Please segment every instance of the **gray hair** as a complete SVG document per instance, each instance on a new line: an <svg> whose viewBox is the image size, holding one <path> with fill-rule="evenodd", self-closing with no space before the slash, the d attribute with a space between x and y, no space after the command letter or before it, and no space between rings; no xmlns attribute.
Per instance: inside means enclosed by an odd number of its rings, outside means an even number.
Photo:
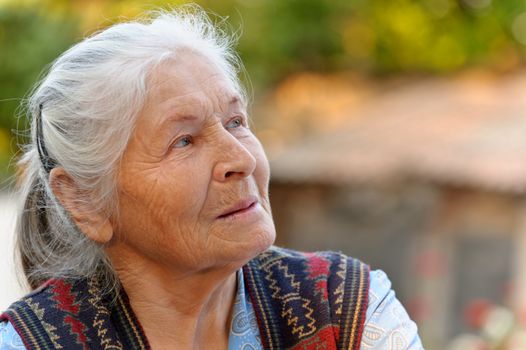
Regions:
<svg viewBox="0 0 526 350"><path fill-rule="evenodd" d="M147 77L154 67L169 58L176 58L180 48L189 49L205 56L222 70L245 100L246 95L238 79L241 63L233 48L235 38L213 22L203 10L196 6L186 6L167 12L157 12L148 19L116 24L76 44L60 56L51 66L47 74L31 93L26 107L31 118L31 142L26 146L19 162L19 195L22 202L17 223L17 244L24 273L30 286L34 288L49 278L81 278L101 276L106 280L110 289L115 286L116 276L102 245L91 240L79 230L53 193L49 185L49 164L63 167L79 189L93 196L92 206L109 217L116 214L116 174L119 163L133 130L137 113L143 106L147 93Z"/></svg>

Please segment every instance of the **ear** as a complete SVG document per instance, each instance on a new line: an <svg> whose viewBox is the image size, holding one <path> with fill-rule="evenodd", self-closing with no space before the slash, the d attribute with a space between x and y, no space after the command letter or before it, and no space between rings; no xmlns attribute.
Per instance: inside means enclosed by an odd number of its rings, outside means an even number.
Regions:
<svg viewBox="0 0 526 350"><path fill-rule="evenodd" d="M62 205L70 215L78 228L90 239L98 243L106 243L110 241L113 235L113 228L109 219L104 213L97 212L94 206L89 192L81 190L75 182L62 167L57 167L51 170L49 177L49 181L51 189Z"/></svg>

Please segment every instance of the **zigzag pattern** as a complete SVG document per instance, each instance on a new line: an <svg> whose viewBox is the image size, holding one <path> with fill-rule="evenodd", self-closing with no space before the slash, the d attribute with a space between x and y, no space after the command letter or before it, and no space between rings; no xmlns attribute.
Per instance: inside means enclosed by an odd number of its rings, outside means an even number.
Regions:
<svg viewBox="0 0 526 350"><path fill-rule="evenodd" d="M78 280L74 281L53 279L48 281L31 294L12 304L6 312L0 315L0 321L9 320L13 325L28 348L34 350L68 349L113 350L133 349L138 350L149 350L150 346L123 290L120 295L102 295L98 281L91 279ZM112 303L116 298L120 303Z"/></svg>
<svg viewBox="0 0 526 350"><path fill-rule="evenodd" d="M344 349L359 350L368 299L369 277L368 267L356 260L334 253L319 253L309 255L273 247L249 262L243 269L247 291L255 311L263 344L265 349ZM32 350L49 349L88 349L96 350L103 349L151 349L124 291L117 297L117 303L109 304L110 297L102 297L96 281L81 280L71 284L64 280L52 280L32 294L13 304L5 313L0 315L0 321L9 320L19 332L22 339ZM328 302L322 299L319 293L324 287L329 298ZM319 263L319 258L330 263L327 275L325 266ZM309 270L309 266L315 266L316 270ZM339 309L340 314L336 314L334 307Z"/></svg>
<svg viewBox="0 0 526 350"><path fill-rule="evenodd" d="M309 324L307 325L311 330L311 331L304 333L302 332L299 337L300 339L306 336L310 335L316 331L316 327L314 327L314 325L316 321L312 316L314 309L308 306L311 304L311 300L304 298L302 298L303 303L302 306L307 312L304 316L309 320L310 320Z"/></svg>
<svg viewBox="0 0 526 350"><path fill-rule="evenodd" d="M265 279L270 282L269 288L273 291L272 297L281 301L281 317L286 317L287 325L292 326L292 334L297 334L300 339L313 334L316 330L315 324L316 320L312 317L313 309L309 307L311 301L301 296L300 291L301 283L295 280L295 275L289 272L289 267L280 258L264 265L264 271L266 272ZM309 321L307 325L302 324L298 325L299 317L294 315L294 301L302 301L301 306L306 312L303 316ZM276 279L274 276L273 267L279 275ZM288 292L281 293L285 287ZM280 280L281 287L277 285Z"/></svg>
<svg viewBox="0 0 526 350"><path fill-rule="evenodd" d="M72 286L70 283L66 283L64 280L56 279L50 284L52 296L51 299L57 302L57 307L62 310L77 316L79 310L78 306L75 302L76 298L76 294L72 292Z"/></svg>
<svg viewBox="0 0 526 350"><path fill-rule="evenodd" d="M96 312L92 324L95 328L100 339L101 346L106 350L108 349L123 350L123 345L118 339L114 339L109 335L108 322L108 318L110 317L110 313L106 306L102 303L101 296L101 292L98 281L93 278L88 281L88 292L89 296L88 301L93 307Z"/></svg>
<svg viewBox="0 0 526 350"><path fill-rule="evenodd" d="M357 261L335 253L312 253L306 254L273 247L243 267L246 284L260 326L263 345L265 349L356 349L360 342L368 294L368 267Z"/></svg>
<svg viewBox="0 0 526 350"><path fill-rule="evenodd" d="M288 272L288 266L283 264L282 260L275 260L270 263L263 266L266 273L265 279L271 283L269 287L273 292L271 297L284 300L289 296L294 296L298 294L301 283L294 280L295 278L294 274ZM284 295L280 295L281 291L281 287L278 286L278 279L274 278L274 274L272 270L273 267L277 268L277 270L283 274L279 277L284 277L285 281L289 283L285 285L290 286L295 290L292 292Z"/></svg>
<svg viewBox="0 0 526 350"><path fill-rule="evenodd" d="M345 289L344 290L345 282L345 278L347 271L347 266L346 259L340 255L339 260L338 271L336 275L340 280L337 287L334 291L334 296L336 297L334 302L334 306L336 309L335 313L338 315L342 315L344 295Z"/></svg>
<svg viewBox="0 0 526 350"><path fill-rule="evenodd" d="M312 253L304 253L305 257L307 258L304 272L306 273L309 279L315 281L314 287L315 295L319 297L320 305L328 301L328 296L327 283L330 271L330 261L323 256Z"/></svg>
<svg viewBox="0 0 526 350"><path fill-rule="evenodd" d="M76 302L77 294L72 292L73 285L62 280L54 280L52 284L50 285L53 295L51 299L57 302L57 307L68 314L63 318L63 322L69 325L71 334L76 336L77 342L78 344L82 345L85 350L89 350L88 341L85 332L88 327L77 318L79 311L79 304Z"/></svg>
<svg viewBox="0 0 526 350"><path fill-rule="evenodd" d="M56 349L63 349L63 346L56 342L61 338L57 333L56 335L57 328L44 320L44 309L39 307L38 303L33 301L31 297L26 300L27 304L32 310L38 318L42 320L42 324L50 338L51 342L52 342Z"/></svg>

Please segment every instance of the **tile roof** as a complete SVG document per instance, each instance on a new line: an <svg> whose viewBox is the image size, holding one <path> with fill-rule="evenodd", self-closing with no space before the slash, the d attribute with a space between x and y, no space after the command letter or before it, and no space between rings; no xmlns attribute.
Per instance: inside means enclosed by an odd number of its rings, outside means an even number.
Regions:
<svg viewBox="0 0 526 350"><path fill-rule="evenodd" d="M478 187L494 191L526 193L526 73L493 79L470 78L426 80L407 85L378 94L359 109L360 118L353 117L349 123L337 131L307 139L271 157L272 172L274 180L298 182L337 182L382 181L395 177L408 176L463 186Z"/></svg>

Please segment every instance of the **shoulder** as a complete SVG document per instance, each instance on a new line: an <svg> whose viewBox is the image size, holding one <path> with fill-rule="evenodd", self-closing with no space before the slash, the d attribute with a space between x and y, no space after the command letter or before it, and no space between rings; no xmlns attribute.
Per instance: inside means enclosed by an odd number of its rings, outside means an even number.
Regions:
<svg viewBox="0 0 526 350"><path fill-rule="evenodd" d="M25 350L26 348L23 343L20 337L12 325L8 322L0 322L0 350Z"/></svg>
<svg viewBox="0 0 526 350"><path fill-rule="evenodd" d="M0 322L7 322L11 325L27 347L59 348L57 339L71 337L69 324L62 322L65 316L78 320L81 312L93 314L92 307L86 307L84 302L88 297L84 281L78 281L59 279L53 279L44 283L38 288L10 305L0 316Z"/></svg>
<svg viewBox="0 0 526 350"><path fill-rule="evenodd" d="M265 271L269 274L273 274L273 271L281 271L288 275L294 274L295 278L315 280L327 280L329 288L332 282L339 285L346 281L353 284L364 290L369 289L369 266L357 259L345 255L339 252L328 251L304 252L273 246L271 247L253 259L245 266L245 270L252 271L258 274Z"/></svg>
<svg viewBox="0 0 526 350"><path fill-rule="evenodd" d="M366 303L369 286L369 266L359 260L345 255L339 252L326 251L310 252L303 252L272 246L249 262L244 269L246 273L258 275L263 274L266 280L274 279L278 276L282 276L283 282L289 283L294 282L315 283L317 289L326 289L329 295L345 292L354 298L361 294L365 294L361 300ZM278 278L275 283L280 283Z"/></svg>
<svg viewBox="0 0 526 350"><path fill-rule="evenodd" d="M351 265L368 269L368 265L358 260L339 252L329 251L303 252L274 246L271 247L253 259L250 263L257 265L264 265L275 264L279 261L283 261L292 266L306 264L322 265L330 267L330 265Z"/></svg>
<svg viewBox="0 0 526 350"><path fill-rule="evenodd" d="M318 252L302 252L276 247L272 247L249 262L244 268L247 288L256 308L256 315L274 314L273 319L282 317L284 309L297 302L296 300L303 300L297 305L298 313L293 317L295 321L289 320L279 329L274 332L281 332L290 326L291 322L297 323L300 319L298 315L303 315L305 324L315 324L317 329L333 332L338 342L342 344L352 344L361 332L368 300L369 278L369 266L358 260L337 252L324 251ZM309 318L312 314L316 314L315 321ZM307 307L310 311L306 314L302 308ZM261 311L257 308L262 304Z"/></svg>
<svg viewBox="0 0 526 350"><path fill-rule="evenodd" d="M369 303L367 308L362 343L362 348L385 348L389 349L394 348L406 350L418 350L423 349L418 333L416 324L411 319L393 291L391 282L385 273L380 270L370 271Z"/></svg>
<svg viewBox="0 0 526 350"><path fill-rule="evenodd" d="M46 282L38 288L23 296L19 299L14 302L5 310L2 312L0 309L0 322L7 322L5 321L13 322L12 318L18 311L24 308L29 307L34 300L38 300L46 297L44 296L48 291L50 283Z"/></svg>
<svg viewBox="0 0 526 350"><path fill-rule="evenodd" d="M26 349L23 342L24 334L16 331L25 328L22 326L29 324L27 318L36 319L31 315L39 314L43 311L39 307L48 297L51 281L45 283L38 288L32 291L11 304L7 309L2 312L0 310L0 350L19 349Z"/></svg>
<svg viewBox="0 0 526 350"><path fill-rule="evenodd" d="M26 313L26 309L37 311L39 311L35 309L40 302L49 300L54 291L57 283L55 280L49 280L36 289L27 294L11 304L4 312L0 312L0 322L7 321L13 323L17 317L20 312Z"/></svg>
<svg viewBox="0 0 526 350"><path fill-rule="evenodd" d="M292 273L298 278L305 278L315 280L327 280L329 289L332 284L339 285L345 281L357 286L363 290L369 289L369 266L357 259L345 255L339 252L328 251L304 252L272 246L250 261L247 265L249 270L267 271L280 270L286 270L288 274Z"/></svg>

